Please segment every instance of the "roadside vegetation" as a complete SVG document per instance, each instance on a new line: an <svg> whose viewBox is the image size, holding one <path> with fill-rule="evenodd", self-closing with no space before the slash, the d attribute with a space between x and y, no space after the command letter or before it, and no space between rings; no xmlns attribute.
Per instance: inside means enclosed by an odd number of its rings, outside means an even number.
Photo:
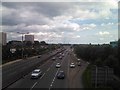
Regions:
<svg viewBox="0 0 120 90"><path fill-rule="evenodd" d="M84 72L83 71L82 80L83 84L85 88L92 88L91 81L91 73L90 68L91 66L89 64L88 66Z"/></svg>
<svg viewBox="0 0 120 90"><path fill-rule="evenodd" d="M120 70L120 62L118 53L120 53L119 49L117 48L120 48L119 46L120 42L120 39L118 43L118 47L112 47L112 46L108 44L98 45L90 45L92 44L86 45L75 45L75 49L74 50L78 58L82 58L82 59L87 61L93 65L102 66L108 66L114 69L115 74L120 77L120 72L119 74Z"/></svg>
<svg viewBox="0 0 120 90"><path fill-rule="evenodd" d="M23 58L30 57L43 54L48 52L52 52L51 51L56 49L60 47L59 46L52 44L47 44L46 42L42 41L41 42L37 41L33 44L32 43L28 41L29 42L23 42ZM3 46L2 47L2 64L6 63L10 61L16 60L17 59L21 59L22 57L22 47L21 43L19 40L20 43L18 44L14 44L11 42L10 41L7 45ZM15 52L12 52L11 49L15 49Z"/></svg>
<svg viewBox="0 0 120 90"><path fill-rule="evenodd" d="M112 68L113 68L114 72L115 75L119 77L120 77L120 58L119 60L120 56L119 54L120 52L120 39L118 42L118 46L114 47L110 46L112 45L107 44L99 45L100 44L96 45L89 44L85 45L74 45L74 52L76 53L77 57L82 59L90 63L90 64L84 72L83 75L83 82L86 88L91 88L91 84L90 80L91 82L90 78L91 80L90 71L91 65L102 66L108 66Z"/></svg>

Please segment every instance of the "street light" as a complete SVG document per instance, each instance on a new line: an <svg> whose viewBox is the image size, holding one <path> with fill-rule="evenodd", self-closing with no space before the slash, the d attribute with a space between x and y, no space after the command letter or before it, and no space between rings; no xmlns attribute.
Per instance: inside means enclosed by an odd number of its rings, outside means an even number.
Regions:
<svg viewBox="0 0 120 90"><path fill-rule="evenodd" d="M18 32L16 33L22 34L22 56L21 54L23 60L23 35L25 34L29 34L29 32L24 33L20 32Z"/></svg>

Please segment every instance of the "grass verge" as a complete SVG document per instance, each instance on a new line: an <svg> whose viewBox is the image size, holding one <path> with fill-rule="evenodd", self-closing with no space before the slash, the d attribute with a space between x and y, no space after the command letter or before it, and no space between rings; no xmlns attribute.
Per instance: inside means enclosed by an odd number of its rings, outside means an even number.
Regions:
<svg viewBox="0 0 120 90"><path fill-rule="evenodd" d="M91 68L90 70L91 66L92 65L88 65L88 66L85 71L84 70L82 77L82 81L85 89L86 88L92 88L91 77Z"/></svg>

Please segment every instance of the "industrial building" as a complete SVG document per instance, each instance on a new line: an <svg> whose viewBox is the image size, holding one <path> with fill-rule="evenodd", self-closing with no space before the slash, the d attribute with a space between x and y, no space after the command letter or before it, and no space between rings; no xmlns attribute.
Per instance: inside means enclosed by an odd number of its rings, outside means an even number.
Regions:
<svg viewBox="0 0 120 90"><path fill-rule="evenodd" d="M30 42L34 43L34 35L25 35L25 41L32 41Z"/></svg>

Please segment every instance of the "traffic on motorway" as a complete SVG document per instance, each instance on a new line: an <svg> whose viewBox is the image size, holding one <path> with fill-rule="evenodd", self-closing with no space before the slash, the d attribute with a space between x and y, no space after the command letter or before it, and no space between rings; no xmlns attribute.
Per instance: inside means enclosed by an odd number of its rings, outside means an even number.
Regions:
<svg viewBox="0 0 120 90"><path fill-rule="evenodd" d="M39 69L41 68L33 70L33 72L31 74L31 78L33 79L40 78L38 77L42 76L42 71ZM59 71L57 75L57 78L60 79L64 79L65 78L65 74L64 71ZM60 53L56 56L58 56L60 60L64 57L64 53ZM75 63L72 62L70 65L70 68L75 68L76 64L75 66ZM61 66L61 65L58 61L56 64L56 68L60 68ZM81 66L80 59L76 59L78 60L78 64L77 62L78 66ZM56 60L56 57L53 57L52 60ZM37 57L40 58L40 56Z"/></svg>
<svg viewBox="0 0 120 90"><path fill-rule="evenodd" d="M32 89L37 88L50 88L48 89L55 88L77 88L75 87L81 88L83 87L81 83L82 83L82 81L78 81L79 78L81 78L81 76L83 72L83 71L87 66L82 60L78 59L74 56L74 54L70 48L68 47L66 47L62 52L58 52L55 56L53 56L50 58L44 63L35 68L29 73L23 76L25 77L21 78L8 86L7 88L28 88ZM42 57L41 55L36 58L41 59L42 59L43 55ZM71 82L75 82L76 80L76 83L74 84Z"/></svg>

